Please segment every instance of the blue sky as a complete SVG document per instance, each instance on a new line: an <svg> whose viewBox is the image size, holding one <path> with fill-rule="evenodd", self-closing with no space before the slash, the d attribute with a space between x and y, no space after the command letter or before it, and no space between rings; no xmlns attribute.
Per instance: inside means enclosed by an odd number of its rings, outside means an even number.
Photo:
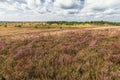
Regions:
<svg viewBox="0 0 120 80"><path fill-rule="evenodd" d="M120 22L120 0L0 0L0 21L92 21L98 21L100 20Z"/></svg>

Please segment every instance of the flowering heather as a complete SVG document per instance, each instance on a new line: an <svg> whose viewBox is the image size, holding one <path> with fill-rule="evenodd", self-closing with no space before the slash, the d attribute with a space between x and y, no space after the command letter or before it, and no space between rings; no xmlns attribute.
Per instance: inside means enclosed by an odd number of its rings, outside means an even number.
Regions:
<svg viewBox="0 0 120 80"><path fill-rule="evenodd" d="M0 44L0 50L4 49L4 45Z"/></svg>
<svg viewBox="0 0 120 80"><path fill-rule="evenodd" d="M6 33L3 29L0 33L4 33L5 34L0 34L1 37L2 35L2 39L0 39L0 80L119 80L120 78L120 36L119 38L120 32L120 28L108 28L103 29L99 28L73 29L38 29L40 28L34 29L30 28L8 29Z"/></svg>
<svg viewBox="0 0 120 80"><path fill-rule="evenodd" d="M83 37L85 38L81 38L79 39L80 43L83 43L87 41L87 37Z"/></svg>
<svg viewBox="0 0 120 80"><path fill-rule="evenodd" d="M67 50L68 48L69 50L69 45L63 45L62 48L63 51Z"/></svg>
<svg viewBox="0 0 120 80"><path fill-rule="evenodd" d="M113 50L112 54L118 56L120 56L120 42L113 42L111 46L115 48L115 50Z"/></svg>
<svg viewBox="0 0 120 80"><path fill-rule="evenodd" d="M93 39L89 45L90 47L94 47L96 44L98 40L96 38L94 41Z"/></svg>
<svg viewBox="0 0 120 80"><path fill-rule="evenodd" d="M17 51L15 54L14 58L16 59L20 59L26 57L26 56L30 56L34 53L31 52L31 47L25 47L25 48L18 50Z"/></svg>
<svg viewBox="0 0 120 80"><path fill-rule="evenodd" d="M69 64L72 60L72 56L67 54L65 54L61 55L58 59L58 63L61 65L65 65Z"/></svg>

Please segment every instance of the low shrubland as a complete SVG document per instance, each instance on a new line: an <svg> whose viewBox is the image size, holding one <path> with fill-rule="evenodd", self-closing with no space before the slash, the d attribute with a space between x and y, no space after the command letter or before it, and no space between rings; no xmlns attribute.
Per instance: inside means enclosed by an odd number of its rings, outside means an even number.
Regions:
<svg viewBox="0 0 120 80"><path fill-rule="evenodd" d="M0 34L0 80L119 80L120 78L120 29L118 28L116 29L112 28L110 29L75 29L65 30L67 29L61 30L49 30L36 32L29 32L29 28L26 32L28 33L19 33L16 35L14 31L14 34L4 35L4 36Z"/></svg>

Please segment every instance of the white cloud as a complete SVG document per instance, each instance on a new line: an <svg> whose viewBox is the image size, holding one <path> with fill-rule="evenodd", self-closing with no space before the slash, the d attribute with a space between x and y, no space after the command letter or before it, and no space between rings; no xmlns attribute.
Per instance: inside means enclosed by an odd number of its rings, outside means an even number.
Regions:
<svg viewBox="0 0 120 80"><path fill-rule="evenodd" d="M77 21L82 19L83 20L105 20L120 21L119 17L118 19L120 12L120 0L0 0L0 19L3 20L8 19L8 20L12 19L13 20L41 20L39 21L48 20L70 20L70 18L72 22L72 20L76 20ZM9 18L4 18L4 16L6 16ZM17 14L18 16L13 16ZM28 15L29 17L25 19ZM114 17L114 19L110 19L113 17ZM34 18L36 19L33 19Z"/></svg>
<svg viewBox="0 0 120 80"><path fill-rule="evenodd" d="M40 7L42 3L41 4L40 0L26 0L27 4L28 7L32 9L34 9Z"/></svg>
<svg viewBox="0 0 120 80"><path fill-rule="evenodd" d="M54 4L55 4L56 7L59 7L63 9L67 9L76 8L77 7L78 8L80 4L80 1L78 0L56 0Z"/></svg>

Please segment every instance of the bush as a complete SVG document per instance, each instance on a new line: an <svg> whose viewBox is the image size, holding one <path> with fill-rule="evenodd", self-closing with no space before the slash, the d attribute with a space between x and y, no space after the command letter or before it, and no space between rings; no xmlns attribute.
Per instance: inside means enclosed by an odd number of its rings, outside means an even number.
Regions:
<svg viewBox="0 0 120 80"><path fill-rule="evenodd" d="M35 24L34 28L38 28L40 26L36 25Z"/></svg>
<svg viewBox="0 0 120 80"><path fill-rule="evenodd" d="M21 28L23 26L21 25L15 25L15 27L17 27Z"/></svg>
<svg viewBox="0 0 120 80"><path fill-rule="evenodd" d="M4 27L7 27L7 25L4 25Z"/></svg>

